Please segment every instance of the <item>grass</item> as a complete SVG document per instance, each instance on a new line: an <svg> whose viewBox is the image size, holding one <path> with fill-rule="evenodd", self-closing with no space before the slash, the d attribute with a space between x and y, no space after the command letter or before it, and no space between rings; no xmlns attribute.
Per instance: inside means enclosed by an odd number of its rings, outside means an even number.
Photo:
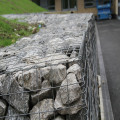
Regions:
<svg viewBox="0 0 120 120"><path fill-rule="evenodd" d="M32 34L33 34L33 33L34 30L32 29L33 27L37 27L36 28L35 32L37 32L39 29L37 24L30 24L26 23L18 22L18 20L8 20L2 17L0 17L0 47L4 47L12 44L16 42L18 38L25 37L23 36L28 36ZM31 30L30 28L28 27L31 27Z"/></svg>
<svg viewBox="0 0 120 120"><path fill-rule="evenodd" d="M4 47L12 44L16 42L17 40L18 39L25 36L29 36L31 34L36 33L39 29L37 24L35 24L29 25L31 24L25 23L21 23L16 20L8 20L0 16L0 47ZM0 0L0 15L7 14L14 14L31 13L35 13L48 11L46 9L42 8L30 0ZM36 27L36 28L33 32L33 29L27 29L31 26L31 28Z"/></svg>
<svg viewBox="0 0 120 120"><path fill-rule="evenodd" d="M46 9L42 8L41 7L37 5L33 2L30 0L0 0L0 15L7 14L14 14L29 13L33 13L34 11L34 13L38 12L42 12L47 11Z"/></svg>

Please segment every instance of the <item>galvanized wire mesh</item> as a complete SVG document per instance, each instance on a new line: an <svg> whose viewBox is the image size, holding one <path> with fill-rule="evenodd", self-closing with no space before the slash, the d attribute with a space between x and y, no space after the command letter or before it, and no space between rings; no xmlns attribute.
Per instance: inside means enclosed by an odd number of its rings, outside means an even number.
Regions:
<svg viewBox="0 0 120 120"><path fill-rule="evenodd" d="M0 71L1 77L2 86L0 89L1 92L0 97L6 101L8 110L5 115L0 117L0 119L11 120L48 120L99 120L99 98L98 94L97 73L97 69L96 48L96 44L95 31L94 20L89 22L89 26L87 31L84 36L84 41L80 42L81 43L76 43L66 48L61 48L56 50L54 54L50 54L50 56L46 56L42 58L38 57L38 61L33 65L31 59L31 65L22 67L22 66L15 69L11 69L11 71ZM66 78L71 72L66 74L65 78L66 82L64 85L62 84L64 80L58 84L53 81L49 81L50 87L41 87L41 85L46 79L42 76L43 72L42 69L49 66L50 72L55 67L61 64L65 66L67 70L73 65L76 64L80 66L80 77L76 82L70 83ZM72 100L71 94L74 95L74 90L77 85L80 87L80 91L78 93L80 97L73 101ZM48 91L47 95L43 95L41 99L39 95L34 99L34 103L32 100L32 94L36 95L40 92L43 92ZM68 56L71 59L63 58L57 58L60 54ZM59 100L61 100L60 107L56 108L55 105ZM31 81L28 86L27 80L31 77L35 81ZM60 75L58 71L55 73L56 77ZM30 70L35 71L30 75ZM67 93L61 93L62 90ZM75 51L75 55L71 56ZM47 86L48 83L45 83L45 86ZM36 56L33 56L33 60ZM59 95L59 98L55 98ZM52 76L54 80L54 75ZM4 61L3 59L3 63L5 63ZM52 59L48 58L51 57ZM55 74L51 73L49 74ZM41 58L41 63L40 61Z"/></svg>

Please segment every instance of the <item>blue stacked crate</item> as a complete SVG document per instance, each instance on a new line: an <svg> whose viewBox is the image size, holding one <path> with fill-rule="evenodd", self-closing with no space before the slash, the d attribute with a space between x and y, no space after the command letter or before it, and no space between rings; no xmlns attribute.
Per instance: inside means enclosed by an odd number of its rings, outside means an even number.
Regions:
<svg viewBox="0 0 120 120"><path fill-rule="evenodd" d="M111 13L111 2L106 4L101 5L97 4L97 8L98 12L97 16L98 20L109 19L111 19L112 18Z"/></svg>

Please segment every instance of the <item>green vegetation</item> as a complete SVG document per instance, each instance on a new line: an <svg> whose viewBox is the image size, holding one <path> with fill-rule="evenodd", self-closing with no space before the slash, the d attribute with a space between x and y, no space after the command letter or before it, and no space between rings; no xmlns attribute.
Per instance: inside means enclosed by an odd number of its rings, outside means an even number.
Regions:
<svg viewBox="0 0 120 120"><path fill-rule="evenodd" d="M48 11L46 9L42 8L30 0L0 0L0 12L1 16L3 14L19 14L24 13L41 12Z"/></svg>
<svg viewBox="0 0 120 120"><path fill-rule="evenodd" d="M26 36L30 36L28 35L33 34L37 32L38 32L39 29L37 24L30 24L26 23L18 22L18 20L8 20L2 17L0 17L0 47L2 47L10 45L16 42L18 38L19 38Z"/></svg>

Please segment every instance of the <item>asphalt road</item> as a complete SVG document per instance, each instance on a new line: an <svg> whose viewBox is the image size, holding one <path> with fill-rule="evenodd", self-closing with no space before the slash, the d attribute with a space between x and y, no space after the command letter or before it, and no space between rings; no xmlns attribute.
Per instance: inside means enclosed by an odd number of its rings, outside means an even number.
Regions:
<svg viewBox="0 0 120 120"><path fill-rule="evenodd" d="M110 95L114 117L115 120L120 120L120 21L116 20L104 20L106 21L101 21L97 22L97 24L99 35L102 51L103 57L105 68L107 78L108 82L108 86Z"/></svg>

